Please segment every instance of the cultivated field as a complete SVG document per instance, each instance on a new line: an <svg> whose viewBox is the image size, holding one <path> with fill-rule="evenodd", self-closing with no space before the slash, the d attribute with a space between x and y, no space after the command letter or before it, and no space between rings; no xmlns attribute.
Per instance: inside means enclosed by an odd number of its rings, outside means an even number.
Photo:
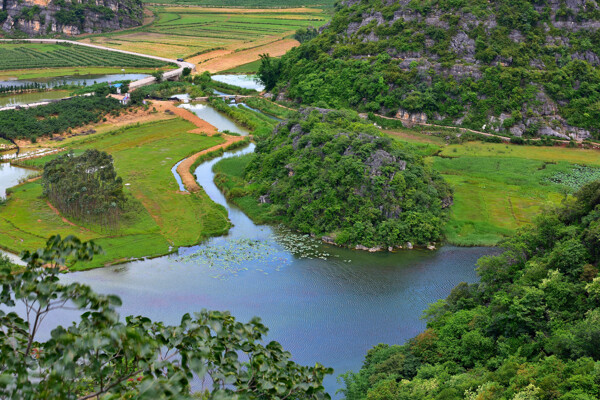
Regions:
<svg viewBox="0 0 600 400"><path fill-rule="evenodd" d="M264 52L278 57L299 43L290 38L297 29L310 26L319 27L327 22L328 16L323 10L315 8L258 9L167 6L151 8L157 17L153 23L136 29L104 35L95 35L83 38L83 42L92 43L124 50L171 58L184 58L188 61L198 64L199 71L207 70L215 72L232 68L255 61ZM221 57L226 60L220 62Z"/></svg>
<svg viewBox="0 0 600 400"><path fill-rule="evenodd" d="M157 68L166 66L164 62L137 56L79 46L60 44L7 44L3 43L0 47L0 71L51 68L88 67L147 68Z"/></svg>

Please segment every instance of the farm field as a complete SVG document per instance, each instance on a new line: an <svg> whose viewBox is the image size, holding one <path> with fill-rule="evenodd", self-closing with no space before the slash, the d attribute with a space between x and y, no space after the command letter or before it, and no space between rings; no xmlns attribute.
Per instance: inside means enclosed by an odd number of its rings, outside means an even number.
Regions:
<svg viewBox="0 0 600 400"><path fill-rule="evenodd" d="M178 191L179 187L170 169L178 161L194 153L222 143L223 139L216 136L211 137L188 132L196 128L194 124L178 118L171 118L86 137L78 137L63 146L77 153L89 148L95 148L107 152L113 156L117 173L124 179L125 190L131 197L131 209L118 230L107 232L93 226L78 227L76 221L64 221L40 196L43 187L37 180L13 188L8 202L0 211L0 247L16 252L26 249L43 247L49 232L63 235L76 234L83 240L93 239L107 252L85 267L98 267L107 263L136 257L161 255L184 245L192 245L211 235L223 233L230 227L225 210L220 206L212 202L204 192L185 194ZM38 166L56 155L34 160Z"/></svg>
<svg viewBox="0 0 600 400"><path fill-rule="evenodd" d="M446 237L450 243L460 245L493 245L522 226L529 223L546 208L558 205L573 188L585 182L586 176L578 171L577 165L585 165L597 175L599 170L600 158L597 151L554 147L521 146L478 142L470 142L465 144L445 146L439 157L431 157L433 167L442 174L454 189L454 204L452 208L450 220L446 228ZM565 184L558 184L554 181L563 179Z"/></svg>
<svg viewBox="0 0 600 400"><path fill-rule="evenodd" d="M164 62L137 56L79 46L60 44L1 44L0 49L0 71L53 68L94 67L137 68L158 68L167 66ZM47 77L48 73L42 76Z"/></svg>
<svg viewBox="0 0 600 400"><path fill-rule="evenodd" d="M216 72L252 62L259 58L258 54L267 53L278 57L299 43L289 38L297 29L310 26L319 27L325 24L330 16L321 9L313 8L260 9L165 6L167 7L151 7L156 16L155 21L149 25L123 32L85 37L80 41L131 51L171 58L184 58L188 61L198 64L199 71L207 70ZM217 58L227 57L223 65L216 63ZM203 63L209 63L207 68Z"/></svg>

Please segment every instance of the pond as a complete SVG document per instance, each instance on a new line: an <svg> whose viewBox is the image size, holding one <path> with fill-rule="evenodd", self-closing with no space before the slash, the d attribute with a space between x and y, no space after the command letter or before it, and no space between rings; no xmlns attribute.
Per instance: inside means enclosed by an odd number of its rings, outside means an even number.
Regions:
<svg viewBox="0 0 600 400"><path fill-rule="evenodd" d="M36 171L15 166L4 162L0 162L0 199L4 199L6 196L6 191L7 189L16 185L23 179L31 175L36 173Z"/></svg>
<svg viewBox="0 0 600 400"><path fill-rule="evenodd" d="M20 105L40 102L49 100L60 99L66 97L68 97L70 92L65 90L57 90L53 91L35 92L6 95L0 96L0 107Z"/></svg>
<svg viewBox="0 0 600 400"><path fill-rule="evenodd" d="M220 159L246 154L254 150L254 144L199 165L195 172L198 181L211 199L225 207L234 226L227 235L210 239L197 246L182 249L176 254L155 259L138 261L112 267L62 275L61 280L66 283L77 281L92 286L97 292L118 294L123 300L121 316L142 314L169 324L177 324L183 314L203 309L228 310L238 319L245 321L258 315L270 329L267 339L279 341L293 356L294 360L304 365L313 365L318 362L335 369L335 375L326 378L325 385L334 398L341 398L333 394L340 386L335 377L347 371L359 369L368 350L377 343L402 343L424 330L425 322L419 318L427 305L447 296L455 285L463 281L474 283L477 279L474 266L480 256L498 253L494 248L461 248L446 246L434 251L422 250L371 253L338 248L281 227L255 225L240 209L228 202L213 182L213 167ZM75 315L64 310L42 326L45 338L56 324L69 324ZM228 123L212 121L221 130L232 128ZM3 170L0 170L0 182L4 181Z"/></svg>
<svg viewBox="0 0 600 400"><path fill-rule="evenodd" d="M211 78L216 81L236 86L247 89L253 89L259 91L259 92L264 90L265 86L256 80L256 76L254 75L222 74L224 75L212 75Z"/></svg>
<svg viewBox="0 0 600 400"><path fill-rule="evenodd" d="M51 87L67 84L84 85L88 86L95 83L120 81L125 80L135 81L150 76L147 74L133 74L123 73L121 74L92 74L78 75L43 78L12 80L0 80L0 87L7 86L24 86L33 83L40 83L45 84Z"/></svg>

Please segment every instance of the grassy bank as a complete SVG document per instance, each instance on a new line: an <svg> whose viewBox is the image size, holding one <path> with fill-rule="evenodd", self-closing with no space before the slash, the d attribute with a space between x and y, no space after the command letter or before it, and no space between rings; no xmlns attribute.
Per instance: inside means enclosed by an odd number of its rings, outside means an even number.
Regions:
<svg viewBox="0 0 600 400"><path fill-rule="evenodd" d="M189 194L180 193L171 169L176 162L192 154L223 142L222 138L189 133L195 126L181 119L168 119L87 137L69 143L66 147L77 152L90 148L95 148L113 155L116 171L123 179L126 193L130 196L128 212L118 230L107 232L93 226L73 226L55 213L41 196L42 188L39 182L27 183L12 189L7 205L0 207L0 247L16 252L26 249L42 247L47 237L53 232L63 235L76 234L83 240L94 239L107 253L97 258L85 268L100 266L133 258L166 254L180 246L195 244L208 236L221 234L227 231L230 226L225 209L211 201L204 192ZM40 165L48 159L38 159L35 164ZM76 225L78 221L69 221Z"/></svg>
<svg viewBox="0 0 600 400"><path fill-rule="evenodd" d="M273 214L273 204L260 204L254 196L248 193L252 189L252 185L247 185L243 178L245 169L248 164L253 158L255 154L247 154L240 156L232 157L222 160L213 166L213 170L215 173L214 181L218 188L224 193L228 200L232 202L242 209L255 223L260 224L274 223L283 222L279 216Z"/></svg>

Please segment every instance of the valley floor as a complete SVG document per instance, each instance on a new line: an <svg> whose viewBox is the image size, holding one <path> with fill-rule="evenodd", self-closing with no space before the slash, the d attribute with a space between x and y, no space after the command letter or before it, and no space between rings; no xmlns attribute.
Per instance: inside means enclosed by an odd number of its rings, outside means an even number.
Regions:
<svg viewBox="0 0 600 400"><path fill-rule="evenodd" d="M93 240L105 250L105 254L94 259L86 268L139 258L164 255L182 246L193 245L210 236L224 233L231 227L225 209L210 200L203 191L181 192L171 170L178 161L204 150L218 147L227 140L207 123L193 125L195 114L185 119L175 116L173 112L165 113L165 107L158 106L157 112L140 116L145 122L140 124L133 116L125 117L131 124L121 127L113 125L111 130L106 124L97 127L97 133L87 136L73 136L53 145L79 154L86 149L95 148L113 155L116 171L123 179L129 199L128 212L117 230L109 231L93 226L79 226L77 221L71 221L58 214L41 196L42 187L39 181L27 182L11 189L9 201L0 210L0 247L14 252L42 247L50 233L65 235L75 234L83 240ZM56 154L23 162L30 167L40 167Z"/></svg>

